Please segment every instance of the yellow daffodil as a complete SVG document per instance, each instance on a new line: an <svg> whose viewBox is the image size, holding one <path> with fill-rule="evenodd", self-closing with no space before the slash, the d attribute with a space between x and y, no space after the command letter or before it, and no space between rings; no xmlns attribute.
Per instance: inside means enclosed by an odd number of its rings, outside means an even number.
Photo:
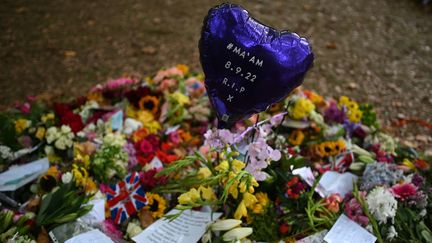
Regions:
<svg viewBox="0 0 432 243"><path fill-rule="evenodd" d="M243 217L247 217L247 209L243 199L239 204L234 214L234 218L237 219L241 219Z"/></svg>

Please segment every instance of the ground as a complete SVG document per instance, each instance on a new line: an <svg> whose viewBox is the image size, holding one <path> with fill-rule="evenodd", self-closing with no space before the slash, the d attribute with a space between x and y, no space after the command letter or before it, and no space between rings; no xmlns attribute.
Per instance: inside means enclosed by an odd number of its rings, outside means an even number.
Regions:
<svg viewBox="0 0 432 243"><path fill-rule="evenodd" d="M84 93L95 84L126 74L151 75L160 68L180 63L188 64L193 70L201 71L197 44L203 19L210 7L216 5L219 1L187 0L178 1L168 0L123 0L28 1L20 0L3 0L0 6L0 96L0 104L3 108L26 96L44 93L57 99L74 97ZM255 18L268 25L295 32L311 40L316 58L314 66L305 79L305 87L313 89L322 95L336 97L345 94L358 101L371 103L376 106L386 130L400 137L403 141L412 145L430 146L432 142L431 128L422 127L415 123L397 129L391 124L398 118L422 119L431 124L432 118L432 4L424 5L418 0L377 0L373 1L329 0L316 1L312 0L298 1L291 0L249 1L235 1L246 7Z"/></svg>

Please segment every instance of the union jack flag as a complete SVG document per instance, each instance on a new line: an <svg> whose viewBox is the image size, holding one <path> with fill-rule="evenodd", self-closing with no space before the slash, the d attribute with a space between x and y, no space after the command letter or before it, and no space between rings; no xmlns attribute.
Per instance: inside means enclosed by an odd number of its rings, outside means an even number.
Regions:
<svg viewBox="0 0 432 243"><path fill-rule="evenodd" d="M106 192L107 198L107 202L111 212L111 217L117 225L119 224L135 213L144 206L147 205L147 199L143 188L140 183L139 177L139 173L134 172L127 175L125 179L116 184L110 184Z"/></svg>

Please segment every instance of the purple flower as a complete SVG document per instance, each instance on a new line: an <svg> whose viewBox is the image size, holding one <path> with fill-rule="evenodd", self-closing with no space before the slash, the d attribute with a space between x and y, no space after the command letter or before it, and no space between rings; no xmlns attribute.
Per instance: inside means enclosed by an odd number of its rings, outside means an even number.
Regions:
<svg viewBox="0 0 432 243"><path fill-rule="evenodd" d="M127 153L129 158L128 165L129 170L133 170L133 169L138 163L137 157L136 156L136 152L135 148L133 144L129 142L128 142L124 145L124 149Z"/></svg>
<svg viewBox="0 0 432 243"><path fill-rule="evenodd" d="M414 173L412 178L411 181L415 186L420 188L421 187L423 186L424 182L424 178L420 175L418 173Z"/></svg>
<svg viewBox="0 0 432 243"><path fill-rule="evenodd" d="M281 158L281 154L279 150L275 150L266 144L266 139L259 137L256 141L249 144L248 147L248 153L250 161L246 167L245 170L249 172L254 176L257 181L262 181L266 179L267 175L265 172L262 172L268 165L270 161L276 161Z"/></svg>
<svg viewBox="0 0 432 243"><path fill-rule="evenodd" d="M332 123L330 122L339 123L343 123L346 119L346 115L344 110L340 110L338 107L336 102L331 102L329 107L324 111L324 118L327 123Z"/></svg>
<svg viewBox="0 0 432 243"><path fill-rule="evenodd" d="M204 144L217 149L223 148L225 145L229 145L233 143L234 141L234 134L229 131L230 130L224 129L220 129L222 130L217 130L213 132L212 130L208 130L204 135L205 139Z"/></svg>

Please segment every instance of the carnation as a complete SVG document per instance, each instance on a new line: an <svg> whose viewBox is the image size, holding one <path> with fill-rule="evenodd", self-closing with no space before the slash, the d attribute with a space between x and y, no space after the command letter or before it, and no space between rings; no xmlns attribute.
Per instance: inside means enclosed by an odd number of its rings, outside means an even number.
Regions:
<svg viewBox="0 0 432 243"><path fill-rule="evenodd" d="M386 223L389 218L393 220L396 214L397 210L397 202L391 192L383 187L378 187L374 189L367 195L366 200L369 210L372 214L378 221L380 223Z"/></svg>

